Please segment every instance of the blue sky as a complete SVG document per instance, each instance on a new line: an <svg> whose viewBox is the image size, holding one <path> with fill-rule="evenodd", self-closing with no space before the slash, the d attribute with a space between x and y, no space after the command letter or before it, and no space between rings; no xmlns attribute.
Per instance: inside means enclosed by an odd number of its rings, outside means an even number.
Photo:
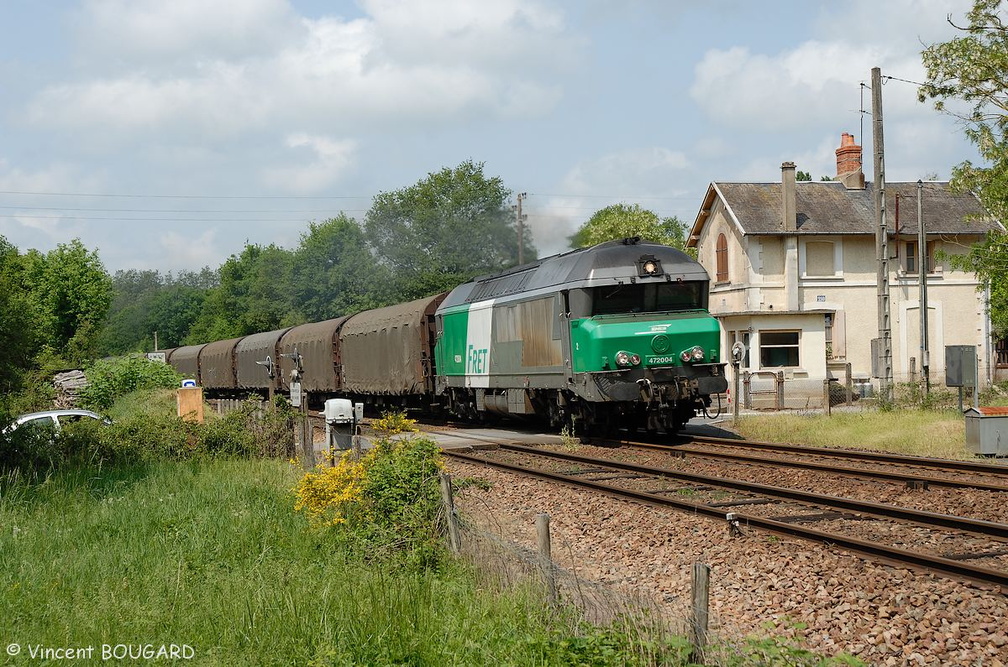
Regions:
<svg viewBox="0 0 1008 667"><path fill-rule="evenodd" d="M617 202L634 203L691 224L710 181L778 181L781 161L790 160L815 177L835 174L835 152L844 131L864 146L865 175L872 179L870 100L870 68L879 66L884 76L920 82L922 46L954 36L947 14L961 23L970 2L919 0L780 1L593 0L171 0L5 0L0 6L0 234L21 249L47 250L77 237L99 253L108 270L214 268L249 242L294 248L309 222L345 212L361 220L376 193L409 186L432 172L472 158L516 193L527 192L524 210L541 256L567 249L567 238L598 209ZM954 164L977 157L955 121L916 101L916 85L893 79L883 86L887 180L947 179Z"/></svg>

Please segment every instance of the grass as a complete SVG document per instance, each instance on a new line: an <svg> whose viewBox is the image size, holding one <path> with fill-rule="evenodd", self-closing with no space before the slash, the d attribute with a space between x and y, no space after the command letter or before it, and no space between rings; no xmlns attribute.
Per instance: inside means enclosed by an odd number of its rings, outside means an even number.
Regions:
<svg viewBox="0 0 1008 667"><path fill-rule="evenodd" d="M155 463L143 468L59 473L33 490L7 479L0 500L0 613L6 642L55 647L113 644L185 644L193 647L196 664L496 664L499 660L521 664L541 663L553 644L548 619L535 596L518 593L499 597L476 589L465 570L449 568L443 572L413 572L373 567L343 556L332 531L313 531L293 510L289 490L295 479L289 464L265 461Z"/></svg>
<svg viewBox="0 0 1008 667"><path fill-rule="evenodd" d="M858 412L835 412L830 416L820 415L798 415L787 413L744 416L731 428L748 439L801 444L813 446L875 449L896 453L951 458L972 458L965 445L965 424L963 416L956 411L934 411L910 409L898 409L887 411L866 410Z"/></svg>

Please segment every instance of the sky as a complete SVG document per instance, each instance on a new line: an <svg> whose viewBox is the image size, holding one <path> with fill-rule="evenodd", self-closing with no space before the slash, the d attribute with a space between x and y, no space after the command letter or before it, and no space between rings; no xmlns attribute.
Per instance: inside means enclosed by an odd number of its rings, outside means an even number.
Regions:
<svg viewBox="0 0 1008 667"><path fill-rule="evenodd" d="M98 253L107 270L154 269L167 273L218 266L248 243L296 248L309 223L345 213L362 221L375 195L411 186L430 174L472 159L522 200L539 256L565 251L569 236L595 212L614 203L634 204L692 225L710 181L780 182L780 163L791 160L814 177L834 176L841 134L848 131L864 149L864 172L872 180L871 68L881 67L886 181L949 178L953 165L978 158L955 120L916 100L924 46L953 38L971 2L958 0L736 1L654 0L4 0L0 5L0 234L21 250L47 251L76 238Z"/></svg>

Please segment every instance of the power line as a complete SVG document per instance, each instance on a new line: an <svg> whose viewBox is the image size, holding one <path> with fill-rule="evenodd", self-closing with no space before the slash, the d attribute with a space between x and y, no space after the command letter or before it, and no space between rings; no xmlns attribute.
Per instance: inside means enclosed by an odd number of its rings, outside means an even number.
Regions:
<svg viewBox="0 0 1008 667"><path fill-rule="evenodd" d="M37 192L33 191L0 191L0 195L60 196L75 197L141 198L184 199L221 199L225 200L240 199L261 199L265 200L282 199L304 200L319 199L371 199L373 195L349 195L327 196L299 195L278 196L256 195L182 195L148 194L96 193Z"/></svg>
<svg viewBox="0 0 1008 667"><path fill-rule="evenodd" d="M249 209L245 210L241 209L132 209L128 208L52 207L5 205L0 205L0 209L5 209L23 211L53 211L116 212L147 213L215 213L248 214L275 213L312 213L329 210L320 208L314 209Z"/></svg>

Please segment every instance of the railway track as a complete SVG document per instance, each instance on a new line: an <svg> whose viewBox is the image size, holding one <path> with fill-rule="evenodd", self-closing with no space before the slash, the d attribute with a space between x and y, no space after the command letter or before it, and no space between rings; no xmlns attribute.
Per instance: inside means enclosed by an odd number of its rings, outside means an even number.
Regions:
<svg viewBox="0 0 1008 667"><path fill-rule="evenodd" d="M866 479L877 479L905 484L909 488L939 487L982 490L1008 493L1008 466L945 459L929 458L874 452L810 447L738 440L695 437L685 444L677 445L626 440L611 441L611 444L665 452L677 456L691 457L811 470ZM838 459L875 467L856 467L833 463L817 462L808 458L832 461ZM762 456L737 450L771 451L786 456Z"/></svg>
<svg viewBox="0 0 1008 667"><path fill-rule="evenodd" d="M876 560L1008 590L1008 571L975 565L964 561L1007 556L1008 524L915 510L725 478L697 475L681 471L517 445L501 445L498 451L513 459L446 451L447 455L475 464L492 466L606 494L610 496L677 509L723 521L732 532L752 528L838 547ZM881 544L878 540L867 540L843 534L810 528L805 524L814 522L864 520L866 517L925 527L930 530L951 531L967 537L955 543L972 542L975 550L965 553L937 554ZM741 513L736 508L772 505L779 509L781 502L796 504L803 508L790 515L769 517L750 512ZM662 489L641 489L607 483L617 479L654 486L653 480L661 480ZM709 502L698 502L672 496L704 492L718 489ZM581 466L570 470L549 470L558 464ZM727 499L716 495L727 492L742 495ZM687 485L675 488L667 487L669 481ZM530 461L547 462L543 465L532 465ZM808 514L808 507L815 508L814 513Z"/></svg>

